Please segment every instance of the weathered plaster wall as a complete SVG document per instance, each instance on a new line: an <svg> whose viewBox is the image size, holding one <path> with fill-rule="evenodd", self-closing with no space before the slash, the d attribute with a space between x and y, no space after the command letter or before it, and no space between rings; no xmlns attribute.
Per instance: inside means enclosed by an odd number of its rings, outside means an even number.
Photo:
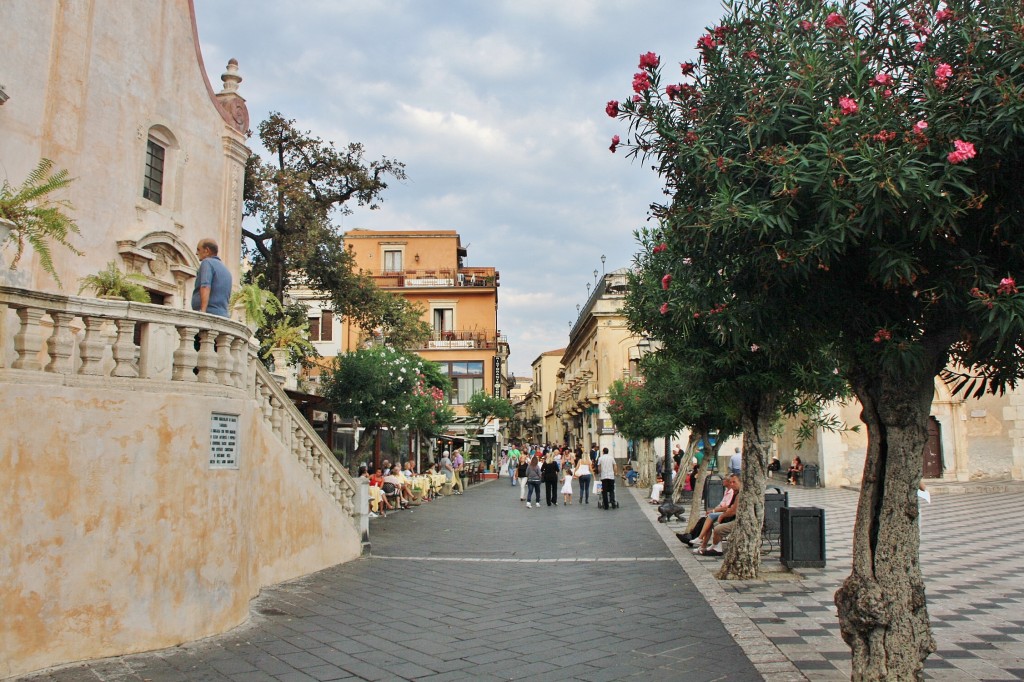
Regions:
<svg viewBox="0 0 1024 682"><path fill-rule="evenodd" d="M111 259L120 263L117 240L136 240L154 231L166 231L193 248L200 237L216 237L222 245L221 257L238 281L241 183L245 157L244 136L226 123L207 87L193 32L190 1L124 2L117 0L5 0L0 3L0 23L4 32L2 79L10 99L0 111L0 177L18 186L42 157L53 160L57 168L67 169L75 180L58 198L69 200L82 233L70 241L85 254L79 257L62 247L53 248L53 260L67 292L75 293L79 277L99 271ZM169 132L172 139L165 166L164 201L159 205L142 197L146 147L150 130L157 126ZM39 268L34 252L28 251L19 269L32 275L28 287L55 292L56 283ZM175 298L177 307L187 307L187 301Z"/></svg>
<svg viewBox="0 0 1024 682"><path fill-rule="evenodd" d="M65 662L169 646L223 631L246 620L248 603L262 587L357 557L361 550L359 533L351 518L319 488L307 470L277 441L250 400L110 388L81 388L4 383L0 396L0 414L6 415L0 434L0 640L0 678ZM238 470L210 470L207 466L210 413L214 411L240 414L240 465Z"/></svg>

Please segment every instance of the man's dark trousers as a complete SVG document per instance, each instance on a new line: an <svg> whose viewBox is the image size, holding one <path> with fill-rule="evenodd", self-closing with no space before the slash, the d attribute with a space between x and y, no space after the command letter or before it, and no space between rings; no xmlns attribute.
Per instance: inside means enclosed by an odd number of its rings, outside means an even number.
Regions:
<svg viewBox="0 0 1024 682"><path fill-rule="evenodd" d="M602 500L603 508L607 509L617 507L617 504L615 498L615 479L602 479Z"/></svg>

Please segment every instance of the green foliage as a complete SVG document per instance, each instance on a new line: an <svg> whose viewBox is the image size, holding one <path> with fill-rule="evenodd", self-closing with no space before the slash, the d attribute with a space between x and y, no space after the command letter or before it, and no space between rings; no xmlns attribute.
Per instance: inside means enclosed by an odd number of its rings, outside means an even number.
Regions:
<svg viewBox="0 0 1024 682"><path fill-rule="evenodd" d="M659 227L640 233L645 250L639 260L643 285L634 302L660 337L701 326L734 355L756 346L769 373L794 362L799 370L783 372L812 381L837 367L845 375L937 373L950 359L961 368L951 377L963 391L1002 390L1023 376L1020 349L1024 340L1024 297L1015 286L1024 262L1024 70L1021 3L1016 0L963 0L948 3L949 16L937 2L845 2L734 0L720 26L710 31L683 82L649 60L640 70L652 85L618 109L630 126L629 152L652 163L665 180L666 202L654 208ZM972 143L977 156L957 153L964 143Z"/></svg>
<svg viewBox="0 0 1024 682"><path fill-rule="evenodd" d="M16 251L10 267L15 270L23 255L26 243L39 255L40 263L44 270L54 278L58 286L62 286L53 264L50 246L51 241L61 245L78 255L83 255L69 242L70 234L80 234L77 224L66 212L73 207L65 200L55 200L49 195L70 185L72 181L66 169L53 171L53 162L43 158L17 190L5 180L0 188L0 218L10 221L13 226L7 240L15 243Z"/></svg>
<svg viewBox="0 0 1024 682"><path fill-rule="evenodd" d="M246 322L258 328L267 325L268 317L283 313L284 309L279 299L271 292L263 287L264 279L263 275L256 275L252 281L242 285L239 289L232 294L229 304L229 309L239 304L243 305Z"/></svg>
<svg viewBox="0 0 1024 682"><path fill-rule="evenodd" d="M297 277L306 285L332 297L337 315L357 314L359 307L357 301L362 290L373 283L353 272L353 257L344 247L341 234L330 222L334 213L349 214L351 202L375 210L390 177L400 180L405 179L404 164L385 158L367 163L362 144L352 143L340 150L331 143L295 128L295 123L274 112L258 126L258 137L272 159L268 162L255 155L248 160L244 189L245 213L260 220L262 231L243 230L243 236L251 241L250 253L257 273L266 275L269 288L280 300L292 277Z"/></svg>
<svg viewBox="0 0 1024 682"><path fill-rule="evenodd" d="M298 355L304 357L317 352L308 338L309 331L308 323L299 325L291 324L287 319L282 319L270 329L267 347L261 351L264 358L269 357L275 349L283 349L288 351L290 355Z"/></svg>
<svg viewBox="0 0 1024 682"><path fill-rule="evenodd" d="M471 396L465 407L469 414L482 419L485 424L496 418L510 421L515 413L515 409L510 400L496 396L491 396L484 391L480 391Z"/></svg>
<svg viewBox="0 0 1024 682"><path fill-rule="evenodd" d="M452 418L447 402L447 395L451 389L450 383L434 364L423 360L419 356L384 346L376 346L337 356L332 370L326 376L323 388L323 394L334 411L343 416L357 419L362 426L372 429L384 427L399 428L418 428L433 435Z"/></svg>
<svg viewBox="0 0 1024 682"><path fill-rule="evenodd" d="M107 264L106 268L98 273L86 276L79 280L80 285L79 294L86 290L92 290L97 297L105 296L122 298L129 301L147 303L151 301L150 294L142 285L146 280L142 275L135 273L125 273L118 268L115 262L111 261Z"/></svg>

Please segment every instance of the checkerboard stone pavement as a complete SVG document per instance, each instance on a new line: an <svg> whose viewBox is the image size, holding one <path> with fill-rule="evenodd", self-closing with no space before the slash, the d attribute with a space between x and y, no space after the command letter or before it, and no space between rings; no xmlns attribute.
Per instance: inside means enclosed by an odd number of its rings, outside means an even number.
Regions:
<svg viewBox="0 0 1024 682"><path fill-rule="evenodd" d="M1007 485L944 486L940 481L932 489L931 503L921 503L921 564L925 579L928 608L937 649L925 662L926 680L1024 680L1024 578L1021 548L1024 537L1024 485L1011 483ZM833 595L850 572L852 552L852 533L859 492L846 489L813 489L783 485L792 507L819 507L825 510L827 565L822 569L796 569L795 574L767 573L768 580L717 583L739 610L810 680L850 680L850 652L840 635ZM692 557L710 574L717 568L720 559ZM778 551L764 559L764 566L776 568ZM683 530L673 523L671 530Z"/></svg>
<svg viewBox="0 0 1024 682"><path fill-rule="evenodd" d="M526 509L505 479L469 487L465 495L440 500L371 522L372 555L267 589L252 604L250 621L226 634L164 650L66 666L23 678L63 682L141 680L157 682L285 680L621 680L849 680L850 653L840 636L832 597L849 570L856 491L789 487L790 506L816 506L825 509L827 568L774 571L777 553L766 558L765 580L721 583L712 576L719 559L697 557L674 537L678 524L656 524L654 507L643 502L646 491L620 489L620 510L602 511L595 504ZM922 511L922 562L937 652L927 660L927 680L1024 680L1024 588L1019 547L1024 539L1024 485L1015 491L935 494ZM987 537L978 526L980 518L998 518L998 537Z"/></svg>

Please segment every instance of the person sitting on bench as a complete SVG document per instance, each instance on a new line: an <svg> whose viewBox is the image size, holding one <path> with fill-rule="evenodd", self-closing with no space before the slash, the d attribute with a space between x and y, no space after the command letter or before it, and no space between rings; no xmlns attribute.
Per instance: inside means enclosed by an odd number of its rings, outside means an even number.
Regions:
<svg viewBox="0 0 1024 682"><path fill-rule="evenodd" d="M735 516L738 505L739 494L742 486L739 475L729 474L723 480L723 484L726 488L726 495L732 493L728 500L724 495L722 503L709 512L701 529L699 536L689 541L691 547L695 542L698 546L693 553L703 556L708 554L708 544L716 523L725 523L731 521Z"/></svg>
<svg viewBox="0 0 1024 682"><path fill-rule="evenodd" d="M795 485L801 477L804 466L799 456L795 456L787 472L787 482Z"/></svg>

